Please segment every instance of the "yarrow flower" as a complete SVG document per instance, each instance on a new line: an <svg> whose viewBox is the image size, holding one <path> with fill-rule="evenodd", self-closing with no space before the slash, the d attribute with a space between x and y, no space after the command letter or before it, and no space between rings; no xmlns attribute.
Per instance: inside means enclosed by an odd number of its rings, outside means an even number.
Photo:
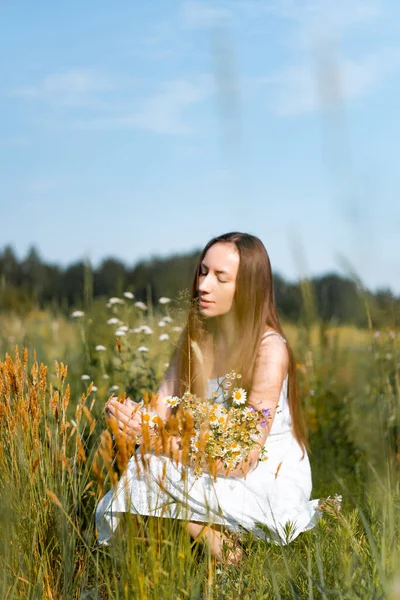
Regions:
<svg viewBox="0 0 400 600"><path fill-rule="evenodd" d="M82 374L81 376L81 380L84 381L90 380L91 379L89 375L87 374Z"/></svg>
<svg viewBox="0 0 400 600"><path fill-rule="evenodd" d="M120 304L124 304L124 300L120 298L116 297L110 297L108 303L111 305Z"/></svg>
<svg viewBox="0 0 400 600"><path fill-rule="evenodd" d="M121 323L121 322L118 318L114 317L111 318L107 320L107 324L111 325L115 325Z"/></svg>
<svg viewBox="0 0 400 600"><path fill-rule="evenodd" d="M120 337L121 336L125 336L126 334L126 332L122 329L117 329L119 330L115 331L115 335Z"/></svg>
<svg viewBox="0 0 400 600"><path fill-rule="evenodd" d="M232 396L233 402L236 405L240 405L245 404L247 397L247 392L242 388L234 388Z"/></svg>
<svg viewBox="0 0 400 600"><path fill-rule="evenodd" d="M95 350L99 352L106 351L106 347L103 345L99 345L101 344L97 345L96 344Z"/></svg>
<svg viewBox="0 0 400 600"><path fill-rule="evenodd" d="M137 348L137 351L143 353L144 353L148 352L148 348L144 346L141 346Z"/></svg>
<svg viewBox="0 0 400 600"><path fill-rule="evenodd" d="M164 305L165 304L169 303L170 301L171 303L171 299L167 297L163 297L159 298L159 303Z"/></svg>
<svg viewBox="0 0 400 600"><path fill-rule="evenodd" d="M169 339L169 335L166 333L159 335L159 340L162 341L168 340Z"/></svg>
<svg viewBox="0 0 400 600"><path fill-rule="evenodd" d="M164 320L162 320L158 322L158 326L161 327L165 327L166 324Z"/></svg>
<svg viewBox="0 0 400 600"><path fill-rule="evenodd" d="M166 323L170 323L174 320L169 316L167 315L163 317L163 321Z"/></svg>
<svg viewBox="0 0 400 600"><path fill-rule="evenodd" d="M139 332L145 333L147 335L151 335L153 332L153 330L147 325L143 325L139 328Z"/></svg>
<svg viewBox="0 0 400 600"><path fill-rule="evenodd" d="M134 299L134 297L135 297L133 293L129 291L127 291L123 293L124 297L125 297L129 299Z"/></svg>
<svg viewBox="0 0 400 600"><path fill-rule="evenodd" d="M83 311L77 310L75 311L73 311L71 315L71 318L79 318L83 317L85 313Z"/></svg>
<svg viewBox="0 0 400 600"><path fill-rule="evenodd" d="M140 301L138 301L134 303L135 307L139 309L140 310L147 310L147 305Z"/></svg>

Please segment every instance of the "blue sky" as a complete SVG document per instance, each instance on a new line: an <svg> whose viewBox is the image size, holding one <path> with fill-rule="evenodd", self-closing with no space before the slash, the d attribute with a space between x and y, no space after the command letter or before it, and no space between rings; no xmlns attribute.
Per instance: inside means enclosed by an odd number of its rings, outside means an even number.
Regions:
<svg viewBox="0 0 400 600"><path fill-rule="evenodd" d="M111 255L131 264L142 258L201 248L212 236L232 230L247 231L260 237L268 250L274 270L291 280L333 271L345 274L353 270L370 289L388 287L400 294L400 218L398 158L400 154L400 3L396 1L327 0L129 1L110 3L95 1L57 3L44 0L40 2L3 2L0 7L0 199L1 203L0 246L11 243L21 258L34 243L44 259L64 265L87 256L94 264Z"/></svg>

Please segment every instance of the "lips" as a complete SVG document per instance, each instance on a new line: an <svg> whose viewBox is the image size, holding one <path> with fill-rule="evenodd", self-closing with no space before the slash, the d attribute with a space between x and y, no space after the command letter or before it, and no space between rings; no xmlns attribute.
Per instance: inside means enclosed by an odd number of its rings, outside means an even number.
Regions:
<svg viewBox="0 0 400 600"><path fill-rule="evenodd" d="M206 307L204 306L208 306L212 304L214 302L206 300L202 298L200 298L200 305Z"/></svg>

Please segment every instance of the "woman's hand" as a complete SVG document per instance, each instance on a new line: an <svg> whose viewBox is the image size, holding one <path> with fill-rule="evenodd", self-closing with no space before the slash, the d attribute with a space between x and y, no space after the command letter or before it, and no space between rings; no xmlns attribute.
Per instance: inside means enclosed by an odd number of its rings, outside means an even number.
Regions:
<svg viewBox="0 0 400 600"><path fill-rule="evenodd" d="M114 395L107 403L105 408L106 418L109 422L113 422L117 425L119 432L133 438L136 438L142 434L142 427L140 409L140 405L127 398L122 404Z"/></svg>

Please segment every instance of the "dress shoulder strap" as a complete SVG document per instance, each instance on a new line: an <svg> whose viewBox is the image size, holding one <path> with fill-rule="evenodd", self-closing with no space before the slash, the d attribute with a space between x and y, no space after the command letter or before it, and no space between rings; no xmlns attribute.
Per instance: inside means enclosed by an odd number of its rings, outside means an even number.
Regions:
<svg viewBox="0 0 400 600"><path fill-rule="evenodd" d="M271 335L277 335L283 342L287 343L285 338L282 337L278 332L274 331L270 331L263 334L262 339L263 339Z"/></svg>

